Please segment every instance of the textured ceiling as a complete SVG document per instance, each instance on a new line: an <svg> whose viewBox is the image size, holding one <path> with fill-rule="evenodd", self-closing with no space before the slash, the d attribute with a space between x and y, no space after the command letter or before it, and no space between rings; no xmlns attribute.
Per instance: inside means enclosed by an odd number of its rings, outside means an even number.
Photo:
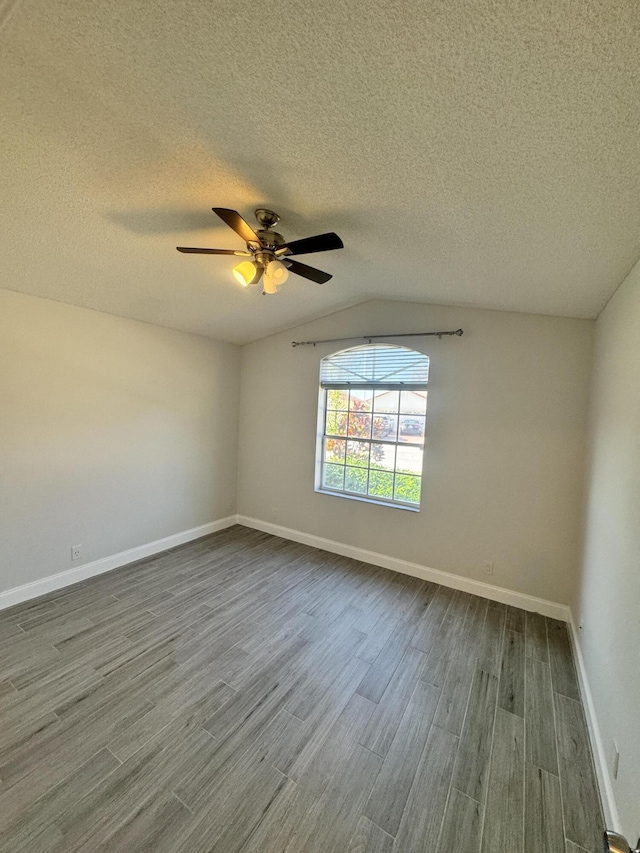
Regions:
<svg viewBox="0 0 640 853"><path fill-rule="evenodd" d="M423 0L285 0L271 4L209 0L127 0L119 3L97 0L0 1L0 198L0 286L241 343L374 296L594 318L640 254L640 3L636 0ZM239 288L231 278L232 258L178 255L176 244L241 248L241 243L210 211L211 205L238 208L248 219L258 204L272 207L282 215L281 231L290 239L334 229L344 238L345 250L300 258L335 275L322 287L292 276L275 298Z"/></svg>

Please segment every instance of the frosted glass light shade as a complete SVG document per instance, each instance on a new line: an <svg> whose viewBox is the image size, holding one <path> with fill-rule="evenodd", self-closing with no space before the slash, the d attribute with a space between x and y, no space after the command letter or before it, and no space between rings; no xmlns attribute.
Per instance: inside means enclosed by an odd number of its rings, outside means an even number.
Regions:
<svg viewBox="0 0 640 853"><path fill-rule="evenodd" d="M277 294L277 287L272 277L265 275L263 281L263 293L268 294Z"/></svg>
<svg viewBox="0 0 640 853"><path fill-rule="evenodd" d="M281 285L287 280L289 273L288 269L280 260L271 260L265 271L264 282L264 291L267 293L275 293L277 286Z"/></svg>
<svg viewBox="0 0 640 853"><path fill-rule="evenodd" d="M256 265L250 261L244 261L238 265L232 270L235 278L242 286L247 287L255 277L257 270Z"/></svg>

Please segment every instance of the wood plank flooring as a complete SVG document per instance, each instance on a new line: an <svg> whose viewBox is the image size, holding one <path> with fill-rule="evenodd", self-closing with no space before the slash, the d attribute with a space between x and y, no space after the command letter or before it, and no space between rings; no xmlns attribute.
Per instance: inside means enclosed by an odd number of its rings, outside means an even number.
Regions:
<svg viewBox="0 0 640 853"><path fill-rule="evenodd" d="M446 853L545 853L600 852L603 821L568 634L562 623L238 526L0 613L0 850L9 853L138 853Z"/></svg>

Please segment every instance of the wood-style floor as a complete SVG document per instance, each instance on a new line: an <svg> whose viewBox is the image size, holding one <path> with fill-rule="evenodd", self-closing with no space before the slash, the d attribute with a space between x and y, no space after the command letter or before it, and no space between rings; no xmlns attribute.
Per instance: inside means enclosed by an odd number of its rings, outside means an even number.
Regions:
<svg viewBox="0 0 640 853"><path fill-rule="evenodd" d="M276 853L600 853L603 825L582 708L565 624L240 527L236 527L0 614L0 849L11 853L44 851Z"/></svg>

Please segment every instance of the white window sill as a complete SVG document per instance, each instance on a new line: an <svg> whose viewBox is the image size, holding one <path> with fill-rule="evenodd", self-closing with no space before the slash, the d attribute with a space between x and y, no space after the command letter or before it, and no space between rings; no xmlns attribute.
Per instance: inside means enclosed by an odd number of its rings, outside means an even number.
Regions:
<svg viewBox="0 0 640 853"><path fill-rule="evenodd" d="M397 503L393 503L382 501L366 496L362 496L321 488L315 488L315 492L320 494L362 502L388 508L416 512L420 512L420 507Z"/></svg>

